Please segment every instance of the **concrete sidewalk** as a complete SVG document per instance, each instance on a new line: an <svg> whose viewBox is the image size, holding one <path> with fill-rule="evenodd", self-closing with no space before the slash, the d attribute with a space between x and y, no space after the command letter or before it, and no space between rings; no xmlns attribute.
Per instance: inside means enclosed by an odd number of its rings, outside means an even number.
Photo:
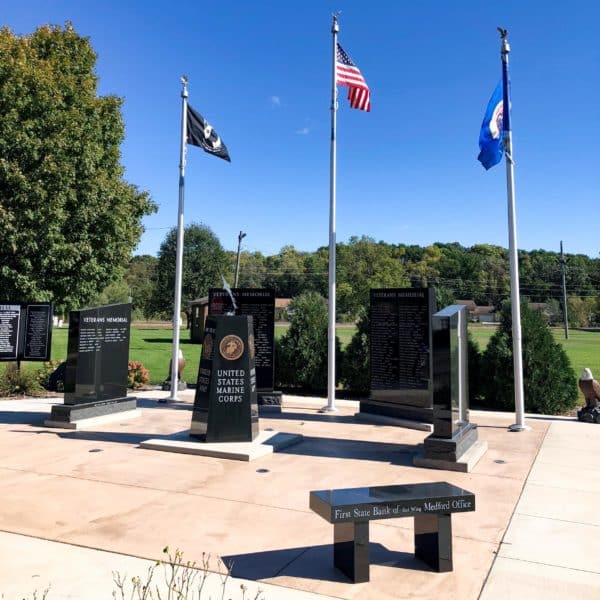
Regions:
<svg viewBox="0 0 600 600"><path fill-rule="evenodd" d="M514 598L542 599L546 600L576 598L580 600L598 600L600 596L600 470L597 463L600 452L600 426L569 420L554 419L551 424L527 480L481 596L482 600Z"/></svg>
<svg viewBox="0 0 600 600"><path fill-rule="evenodd" d="M510 434L511 414L472 412L472 421L480 426L480 436L490 448L471 474L415 468L411 461L427 433L355 421L356 402L340 401L335 416L317 413L324 400L285 396L283 414L261 417L261 428L304 434L304 441L280 453L249 463L139 449L139 443L147 438L165 436L190 428L192 392L184 392L180 403L166 406L155 403L164 393L139 393L142 418L99 426L90 431L49 430L41 425L50 408L51 400L0 401L0 531L0 592L9 600L52 586L48 598L112 598L112 571L143 576L148 565L161 558L164 545L184 550L184 560L201 562L204 552L234 564L227 594L242 599L241 584L247 585L246 600L262 588L265 600L327 598L368 599L427 598L542 598L600 598L599 520L596 508L600 479L594 463L600 449L600 426L559 419L528 419L532 431ZM352 584L332 566L332 527L308 509L309 490L426 481L448 481L476 493L477 511L453 515L454 572L433 573L412 555L412 518L371 522L371 582ZM214 597L220 597L220 577L211 576Z"/></svg>

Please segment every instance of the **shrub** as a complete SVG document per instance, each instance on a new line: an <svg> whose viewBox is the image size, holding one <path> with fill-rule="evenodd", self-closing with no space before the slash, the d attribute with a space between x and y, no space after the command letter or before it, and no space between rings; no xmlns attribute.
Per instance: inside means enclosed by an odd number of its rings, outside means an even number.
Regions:
<svg viewBox="0 0 600 600"><path fill-rule="evenodd" d="M50 390L50 377L55 371L58 367L61 361L55 360L50 360L50 361L42 363L41 367L37 368L36 375L38 382L42 388L46 390Z"/></svg>
<svg viewBox="0 0 600 600"><path fill-rule="evenodd" d="M483 396L483 390L482 355L477 344L474 340L471 333L469 331L467 334L468 372L469 406L471 406L482 402Z"/></svg>
<svg viewBox="0 0 600 600"><path fill-rule="evenodd" d="M37 371L33 371L24 369L18 369L16 363L9 363L2 374L0 374L0 395L5 396L22 395L39 396L44 392L38 380Z"/></svg>
<svg viewBox="0 0 600 600"><path fill-rule="evenodd" d="M289 312L290 316L290 326L288 330L276 346L277 355L275 375L276 384L283 387L299 387L305 390L321 390L327 388L327 349L328 315L326 303L322 296L314 292L308 292L294 299L291 304ZM339 341L336 336L336 354L340 353Z"/></svg>
<svg viewBox="0 0 600 600"><path fill-rule="evenodd" d="M357 330L352 339L344 351L340 365L340 379L346 389L359 394L369 394L370 390L370 368L369 345L369 330L370 324L368 312L362 308L357 325Z"/></svg>
<svg viewBox="0 0 600 600"><path fill-rule="evenodd" d="M128 387L132 389L138 389L142 387L149 381L149 373L142 363L138 361L130 361L128 364Z"/></svg>
<svg viewBox="0 0 600 600"><path fill-rule="evenodd" d="M546 414L558 414L574 407L577 402L577 380L568 358L561 345L555 342L549 328L539 313L532 311L526 302L521 302L521 311L523 372L525 403L525 411ZM483 356L483 368L484 376L483 387L487 405L507 410L514 410L513 354L512 349L512 322L510 304L503 306L501 324L497 332L493 335Z"/></svg>

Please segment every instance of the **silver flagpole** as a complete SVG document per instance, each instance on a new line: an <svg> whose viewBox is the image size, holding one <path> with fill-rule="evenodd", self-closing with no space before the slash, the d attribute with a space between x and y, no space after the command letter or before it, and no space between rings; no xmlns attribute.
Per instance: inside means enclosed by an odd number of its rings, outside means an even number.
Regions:
<svg viewBox="0 0 600 600"><path fill-rule="evenodd" d="M327 393L328 403L322 410L329 412L336 411L335 404L336 374L335 362L336 316L336 233L335 229L336 223L336 123L337 101L336 67L337 36L339 29L337 17L334 14L331 32L333 37L332 68L331 124L330 169L330 204L329 227L329 269L328 273L329 285L328 310L328 384Z"/></svg>
<svg viewBox="0 0 600 600"><path fill-rule="evenodd" d="M171 394L167 400L177 402L179 346L180 340L182 271L184 228L183 224L184 212L184 182L186 158L187 118L187 100L188 96L187 85L188 81L186 76L182 76L181 81L183 86L181 94L182 102L181 139L179 189L178 219L177 228L176 263L173 323L173 338L171 368Z"/></svg>
<svg viewBox="0 0 600 600"><path fill-rule="evenodd" d="M514 180L514 167L510 118L510 101L508 67L510 47L506 37L508 31L498 28L501 35L501 49L503 88L503 141L505 152L506 166L508 213L511 298L513 350L514 387L516 423L510 426L511 431L523 431L529 429L524 422L524 400L522 350L519 279L517 244L515 199Z"/></svg>

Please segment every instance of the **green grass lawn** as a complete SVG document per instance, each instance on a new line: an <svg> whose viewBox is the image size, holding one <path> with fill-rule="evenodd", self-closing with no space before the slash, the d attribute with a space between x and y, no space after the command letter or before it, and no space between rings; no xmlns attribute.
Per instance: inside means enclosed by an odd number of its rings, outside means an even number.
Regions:
<svg viewBox="0 0 600 600"><path fill-rule="evenodd" d="M168 329L142 329L132 326L131 331L129 358L143 363L150 373L151 383L159 384L166 378L171 354L172 331ZM600 332L571 331L569 339L565 341L563 329L553 329L554 338L563 345L578 376L585 366L591 368L596 378L600 377ZM197 376L201 345L189 343L189 330L181 330L181 348L186 360L186 366L184 370L184 379L194 384ZM52 339L52 359L61 361L66 360L67 350L67 328L54 328ZM482 351L497 328L476 325L468 328ZM354 326L337 326L337 333L343 349L347 346L356 330ZM276 324L275 335L279 339L287 329L287 324ZM27 369L36 369L39 363L22 363Z"/></svg>
<svg viewBox="0 0 600 600"><path fill-rule="evenodd" d="M140 329L131 327L129 360L142 362L149 371L152 384L159 384L167 377L172 348L172 329ZM197 377L201 345L189 343L189 330L181 330L181 341L180 345L186 361L184 372L184 380L195 383ZM67 328L54 328L52 336L52 351L51 356L53 360L64 361L67 356ZM22 362L23 366L28 369L36 369L40 363L30 362Z"/></svg>
<svg viewBox="0 0 600 600"><path fill-rule="evenodd" d="M600 332L578 331L574 330L569 332L569 339L565 339L564 334L564 329L560 328L553 328L552 333L555 340L563 346L578 377L586 366L591 369L597 379L600 375ZM468 329L482 352L485 349L491 337L496 330L496 327L480 326L473 326Z"/></svg>

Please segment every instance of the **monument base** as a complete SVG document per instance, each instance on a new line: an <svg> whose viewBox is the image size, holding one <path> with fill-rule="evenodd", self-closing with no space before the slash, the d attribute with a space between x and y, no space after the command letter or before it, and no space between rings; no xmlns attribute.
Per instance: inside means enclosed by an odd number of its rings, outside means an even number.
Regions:
<svg viewBox="0 0 600 600"><path fill-rule="evenodd" d="M379 400L369 399L370 400L360 402L360 414L365 414L376 415L420 423L433 423L433 408L431 407L406 404L399 402L388 402Z"/></svg>
<svg viewBox="0 0 600 600"><path fill-rule="evenodd" d="M477 426L469 423L460 428L449 438L436 437L433 433L424 440L424 458L454 462L458 461L467 450L476 442L478 437Z"/></svg>
<svg viewBox="0 0 600 600"><path fill-rule="evenodd" d="M282 392L270 390L257 390L257 400L259 409L259 413L281 413L282 409Z"/></svg>
<svg viewBox="0 0 600 600"><path fill-rule="evenodd" d="M165 380L161 385L162 392L163 391L171 391L171 381L169 380ZM178 381L177 389L178 391L182 391L186 390L188 386L186 382L182 380Z"/></svg>
<svg viewBox="0 0 600 600"><path fill-rule="evenodd" d="M577 411L577 416L578 420L585 422L594 423L600 424L600 407L589 407L585 406Z"/></svg>
<svg viewBox="0 0 600 600"><path fill-rule="evenodd" d="M388 425L412 429L429 432L433 432L433 427L431 423L423 422L410 419L405 419L376 414L365 412L358 412L353 416L358 420L366 422L384 425Z"/></svg>
<svg viewBox="0 0 600 600"><path fill-rule="evenodd" d="M140 443L140 448L180 453L243 461L251 461L261 457L278 451L300 442L304 437L299 434L291 434L264 430L251 442L204 443L192 440L188 431L175 434L166 438L146 440Z"/></svg>
<svg viewBox="0 0 600 600"><path fill-rule="evenodd" d="M427 468L470 473L488 449L488 443L485 441L477 440L471 446L457 461L435 459L427 458L421 454L414 457L413 462L414 466Z"/></svg>
<svg viewBox="0 0 600 600"><path fill-rule="evenodd" d="M87 403L71 404L58 404L52 406L50 418L44 422L47 426L69 428L69 429L78 428L73 423L84 425L86 421L88 425L100 423L97 419L103 418L102 422L109 420L124 418L123 413L128 413L133 412L136 417L137 399L129 397L96 401ZM96 419L94 423L89 422L90 419Z"/></svg>

